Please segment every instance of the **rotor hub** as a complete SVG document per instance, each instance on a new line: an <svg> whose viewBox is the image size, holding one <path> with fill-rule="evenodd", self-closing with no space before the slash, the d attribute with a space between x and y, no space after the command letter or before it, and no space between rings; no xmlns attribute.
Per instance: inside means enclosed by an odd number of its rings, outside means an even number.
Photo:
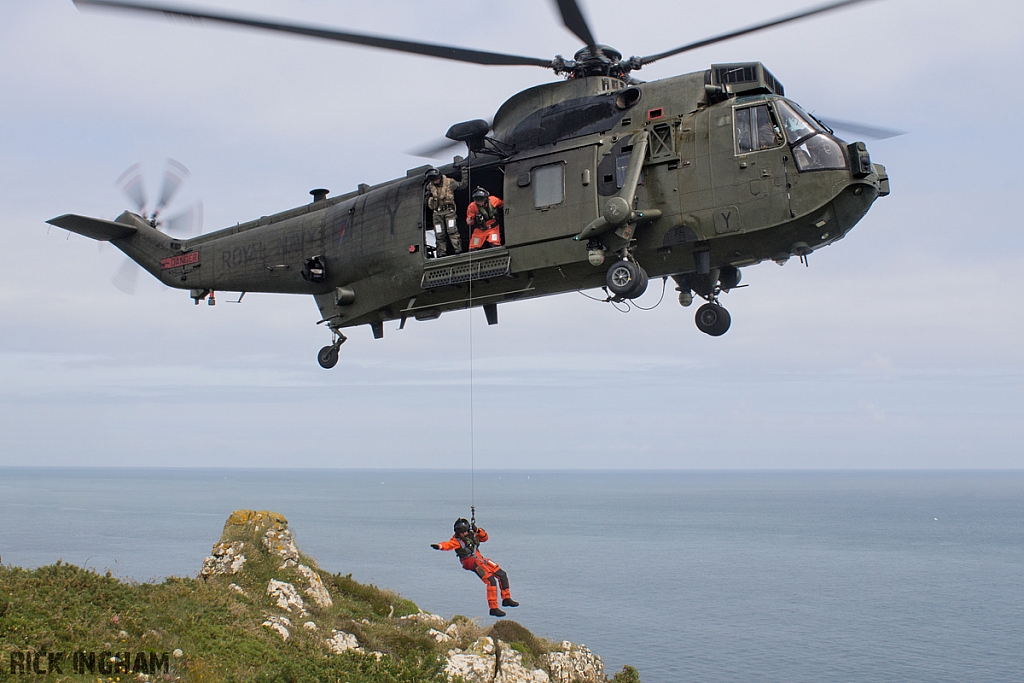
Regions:
<svg viewBox="0 0 1024 683"><path fill-rule="evenodd" d="M593 61L598 61L608 63L616 63L620 61L622 56L620 52L609 46L600 44L595 46L596 49L595 54L591 54L589 46L584 47L577 51L574 56L574 60L579 63L587 63Z"/></svg>
<svg viewBox="0 0 1024 683"><path fill-rule="evenodd" d="M574 55L573 62L567 70L571 72L573 77L592 76L612 76L621 77L623 71L620 65L622 56L619 51L609 46L599 44L594 46L593 52L589 46L581 48Z"/></svg>

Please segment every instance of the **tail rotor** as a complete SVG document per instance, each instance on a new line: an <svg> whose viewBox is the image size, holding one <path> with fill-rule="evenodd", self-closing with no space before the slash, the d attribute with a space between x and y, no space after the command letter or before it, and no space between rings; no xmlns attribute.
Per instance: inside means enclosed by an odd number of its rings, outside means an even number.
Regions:
<svg viewBox="0 0 1024 683"><path fill-rule="evenodd" d="M142 165L140 161L129 168L114 182L132 202L137 212L141 215L145 216L147 205L144 183L144 179L141 167Z"/></svg>
<svg viewBox="0 0 1024 683"><path fill-rule="evenodd" d="M161 219L160 215L170 204L191 173L184 165L174 159L168 158L165 163L163 178L158 200L151 213L148 206L145 179L141 162L131 165L114 183L132 203L134 210L152 226L174 237L189 238L201 234L203 221L203 206L201 200L179 211L166 219ZM120 291L129 295L134 295L137 289L140 266L130 259L126 258L110 281Z"/></svg>
<svg viewBox="0 0 1024 683"><path fill-rule="evenodd" d="M182 164L173 159L168 158L166 161L162 187L159 201L154 212L154 216L158 215L170 202L173 197L181 187L190 174L187 168Z"/></svg>

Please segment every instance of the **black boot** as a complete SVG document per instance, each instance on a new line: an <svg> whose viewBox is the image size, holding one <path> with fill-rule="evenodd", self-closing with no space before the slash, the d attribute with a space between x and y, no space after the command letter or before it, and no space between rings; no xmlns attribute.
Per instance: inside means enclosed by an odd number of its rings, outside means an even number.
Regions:
<svg viewBox="0 0 1024 683"><path fill-rule="evenodd" d="M507 616L505 612L498 608L491 608L489 612L490 615L496 617L502 617Z"/></svg>
<svg viewBox="0 0 1024 683"><path fill-rule="evenodd" d="M510 598L505 598L502 602L502 606L511 607L518 607L519 603Z"/></svg>

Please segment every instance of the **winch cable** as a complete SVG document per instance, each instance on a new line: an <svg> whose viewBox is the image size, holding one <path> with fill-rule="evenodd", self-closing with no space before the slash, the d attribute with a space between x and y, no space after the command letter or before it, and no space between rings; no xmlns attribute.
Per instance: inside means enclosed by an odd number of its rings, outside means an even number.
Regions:
<svg viewBox="0 0 1024 683"><path fill-rule="evenodd" d="M472 302L473 296L473 273L472 226L467 226L469 230L467 248L469 255L468 263L469 267L468 284L468 302L467 307L468 311L469 361L469 397L471 476L471 508L473 520L473 525L475 529L475 437L474 392L474 352ZM473 202L472 191L471 167L468 163L466 168L467 180L467 192L469 196L469 201Z"/></svg>

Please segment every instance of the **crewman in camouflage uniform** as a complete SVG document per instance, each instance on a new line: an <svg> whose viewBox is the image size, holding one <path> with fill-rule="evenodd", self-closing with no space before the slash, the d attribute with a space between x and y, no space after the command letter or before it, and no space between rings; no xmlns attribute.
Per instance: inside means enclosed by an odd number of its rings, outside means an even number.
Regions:
<svg viewBox="0 0 1024 683"><path fill-rule="evenodd" d="M436 241L436 257L442 257L447 255L447 243L450 239L453 254L457 254L462 252L461 240L457 224L456 206L454 192L467 187L468 178L457 181L440 173L439 169L431 168L425 174L427 181L427 205L433 212L433 223Z"/></svg>

